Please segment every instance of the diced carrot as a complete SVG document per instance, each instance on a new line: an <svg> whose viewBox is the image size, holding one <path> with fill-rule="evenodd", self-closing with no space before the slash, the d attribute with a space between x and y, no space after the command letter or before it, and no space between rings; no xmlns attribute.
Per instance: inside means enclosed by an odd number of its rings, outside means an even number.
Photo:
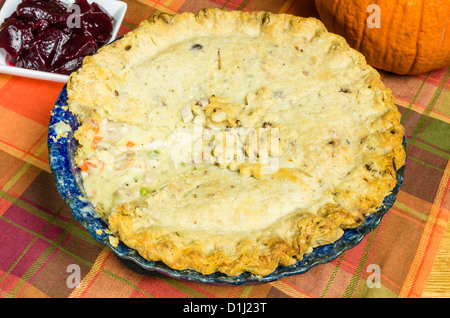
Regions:
<svg viewBox="0 0 450 318"><path fill-rule="evenodd" d="M95 168L99 168L101 173L105 166L105 164L104 162L99 160L96 158L91 158L93 159L84 160L79 163L78 162L78 166L82 171L86 171L85 172L89 170L89 167Z"/></svg>
<svg viewBox="0 0 450 318"><path fill-rule="evenodd" d="M87 164L93 167L93 168L97 168L97 164L98 160L95 159L95 160L90 159L86 161L86 165Z"/></svg>
<svg viewBox="0 0 450 318"><path fill-rule="evenodd" d="M102 138L104 137L98 135L94 136L94 137L92 141L94 143L96 143L104 139Z"/></svg>
<svg viewBox="0 0 450 318"><path fill-rule="evenodd" d="M136 144L134 142L130 141L129 140L126 144L127 147L134 147Z"/></svg>
<svg viewBox="0 0 450 318"><path fill-rule="evenodd" d="M87 171L89 167L87 165L85 161L81 161L78 165L79 168L83 171Z"/></svg>
<svg viewBox="0 0 450 318"><path fill-rule="evenodd" d="M94 151L97 147L97 143L101 141L102 139L103 141L103 137L98 135L94 136L94 137L92 141Z"/></svg>

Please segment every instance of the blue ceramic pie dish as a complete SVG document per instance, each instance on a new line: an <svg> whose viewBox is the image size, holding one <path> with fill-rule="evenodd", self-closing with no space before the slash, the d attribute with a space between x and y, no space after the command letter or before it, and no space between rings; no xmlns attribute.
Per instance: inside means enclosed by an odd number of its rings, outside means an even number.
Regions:
<svg viewBox="0 0 450 318"><path fill-rule="evenodd" d="M262 277L247 273L232 277L221 273L216 273L209 275L203 275L193 270L173 270L161 262L148 261L141 257L136 250L130 248L122 243L117 246L112 246L109 240L108 227L104 220L99 216L88 199L83 187L80 171L76 165L74 158L77 146L73 133L77 130L78 121L75 115L70 112L67 106L67 95L66 86L64 86L55 104L49 125L48 139L49 159L50 167L55 179L58 191L67 204L70 210L79 223L84 226L93 238L109 247L123 264L134 271L146 275L163 275L179 279L201 283L216 284L231 284L235 285L263 283L274 281L286 276L301 274L318 265L332 261L345 251L355 246L370 232L375 229L394 203L398 192L403 181L404 166L397 171L397 185L389 195L385 197L383 204L376 212L369 215L363 224L355 228L346 230L341 238L332 244L326 245L316 248L310 253L304 256L302 260L291 266L280 266L270 275Z"/></svg>

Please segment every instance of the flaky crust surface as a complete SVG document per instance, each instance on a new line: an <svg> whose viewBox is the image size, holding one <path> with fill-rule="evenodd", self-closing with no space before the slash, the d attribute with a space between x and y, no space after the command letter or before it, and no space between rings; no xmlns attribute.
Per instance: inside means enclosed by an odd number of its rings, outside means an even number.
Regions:
<svg viewBox="0 0 450 318"><path fill-rule="evenodd" d="M281 14L208 9L193 13L156 16L112 44L99 50L98 54L86 58L81 69L70 76L67 89L70 109L80 118L81 126L76 136L80 145L77 156L79 166L94 159L103 163L101 172L96 164L85 177L88 192L100 214L106 219L112 231L119 239L149 260L162 262L175 269L193 269L205 275L219 271L231 276L247 271L259 275L268 275L278 267L294 264L315 247L333 242L340 238L344 229L360 225L367 215L375 211L396 184L396 170L404 164L405 154L402 144L404 131L390 91L383 85L377 72L367 65L363 56L349 47L343 38L328 32L320 21ZM107 196L101 197L90 183L93 175L114 174L114 165L108 173L108 160L99 160L101 149L122 149L108 139L108 123L123 123L130 135L152 135L142 145L166 139L177 129L191 129L195 119L202 119L202 128L216 128L215 146L210 152L210 161L204 160L188 165L175 163L167 177L151 184L154 190L142 198L110 202ZM223 149L218 146L219 133L241 128L253 131L268 127L277 129L277 149L269 154L278 161L276 169L266 170L260 162L238 164L220 161ZM242 148L246 159L252 157L247 144L243 141ZM186 102L190 102L188 118L183 117ZM137 158L139 150L127 151ZM162 171L162 162L153 172ZM139 160L128 162L136 167Z"/></svg>

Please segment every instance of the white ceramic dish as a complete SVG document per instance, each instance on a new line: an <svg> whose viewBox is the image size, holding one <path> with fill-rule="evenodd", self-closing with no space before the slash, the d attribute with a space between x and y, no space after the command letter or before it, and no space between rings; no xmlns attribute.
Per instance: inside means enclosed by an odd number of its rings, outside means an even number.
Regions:
<svg viewBox="0 0 450 318"><path fill-rule="evenodd" d="M67 82L68 76L64 75L40 71L26 69L8 65L6 63L6 53L4 49L0 49L0 73L13 75L37 79L59 82ZM113 30L111 40L110 42L114 40L117 35L127 9L127 4L121 1L113 0L88 0L89 3L95 2L113 18ZM6 1L0 11L0 24L14 12L16 8L23 0L6 0ZM61 2L67 5L73 3L75 0L62 0Z"/></svg>

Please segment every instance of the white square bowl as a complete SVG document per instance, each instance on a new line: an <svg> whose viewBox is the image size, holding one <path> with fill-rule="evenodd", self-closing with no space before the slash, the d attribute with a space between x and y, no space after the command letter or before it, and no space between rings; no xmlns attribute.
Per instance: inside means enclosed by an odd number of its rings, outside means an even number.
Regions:
<svg viewBox="0 0 450 318"><path fill-rule="evenodd" d="M5 49L0 49L0 73L50 81L59 82L66 82L69 76L65 75L40 71L21 68L9 65L7 65L6 60L7 55ZM116 38L127 9L127 4L121 1L113 0L88 0L89 3L95 2L96 3L113 18L113 29L110 42ZM17 7L23 0L6 0L0 12L0 25L15 11ZM75 0L62 0L61 2L65 5L71 5Z"/></svg>

